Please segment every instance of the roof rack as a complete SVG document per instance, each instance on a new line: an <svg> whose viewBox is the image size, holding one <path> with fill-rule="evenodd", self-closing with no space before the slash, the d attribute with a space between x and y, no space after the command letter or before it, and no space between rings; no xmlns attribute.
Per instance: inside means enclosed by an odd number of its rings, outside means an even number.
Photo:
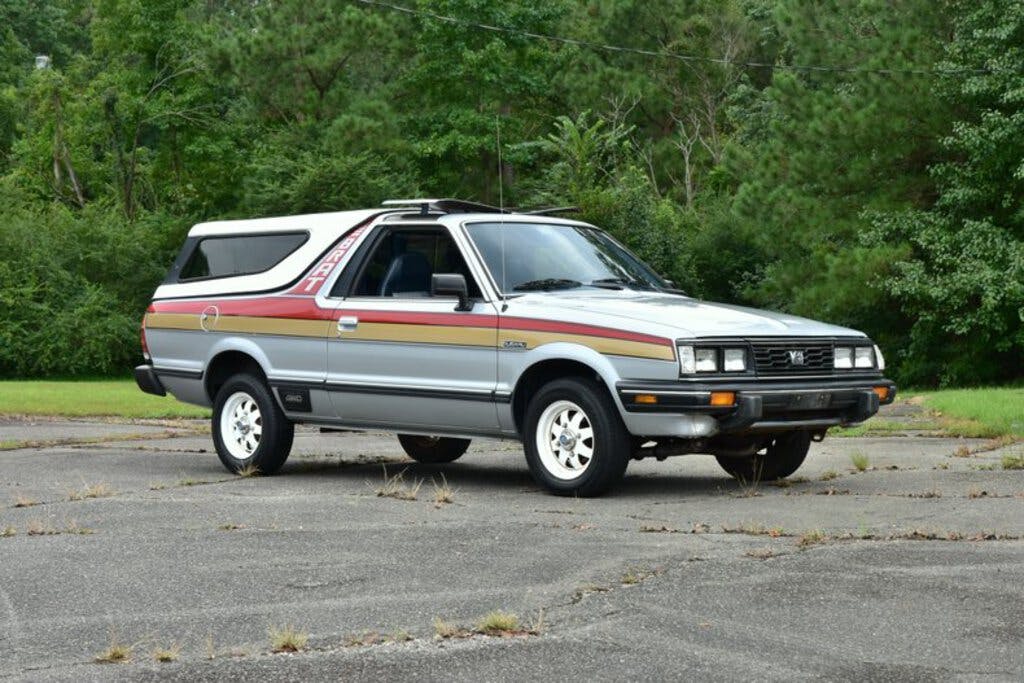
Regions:
<svg viewBox="0 0 1024 683"><path fill-rule="evenodd" d="M564 213L580 213L580 208L576 206L562 206L560 207L554 207L523 211L521 213L528 215L542 216L563 214Z"/></svg>
<svg viewBox="0 0 1024 683"><path fill-rule="evenodd" d="M405 207L418 207L421 215L428 215L433 212L437 212L449 214L464 213L511 213L510 209L503 209L480 203L450 198L434 199L422 198L418 199L410 199L388 200L381 202L383 206L400 208Z"/></svg>

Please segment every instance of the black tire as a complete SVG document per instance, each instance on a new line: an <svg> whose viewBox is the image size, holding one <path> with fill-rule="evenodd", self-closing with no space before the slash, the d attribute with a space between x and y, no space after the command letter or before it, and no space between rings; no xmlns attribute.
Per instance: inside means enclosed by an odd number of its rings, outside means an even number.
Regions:
<svg viewBox="0 0 1024 683"><path fill-rule="evenodd" d="M530 400L525 414L523 439L527 462L536 482L553 494L589 497L602 494L621 481L631 455L631 440L614 403L604 386L593 380L582 378L566 378L552 381L541 388ZM567 440L551 439L552 430L559 428L558 418L563 414L567 416L566 424L569 428ZM559 466L564 453L575 453L568 457L569 462L575 462L582 473L571 478L573 465ZM538 445L538 430L546 431L549 445L543 456ZM588 458L577 453L577 441L592 453ZM570 426L577 412L583 412L577 427ZM587 429L593 430L590 439L576 437L587 433ZM574 412L566 404L574 404L580 411ZM571 451L561 448L572 441ZM554 444L558 444L559 453L555 452ZM542 417L548 425L541 425ZM562 476L555 474L556 469Z"/></svg>
<svg viewBox="0 0 1024 683"><path fill-rule="evenodd" d="M811 440L810 431L790 431L776 436L768 446L751 457L741 458L716 456L718 463L728 474L742 483L749 484L765 481L775 481L792 475L803 463L807 455Z"/></svg>
<svg viewBox="0 0 1024 683"><path fill-rule="evenodd" d="M212 422L212 430L215 447L222 463L230 472L237 473L249 467L255 468L260 474L267 475L276 473L286 461L290 453L294 435L294 426L283 413L263 380L247 373L231 376L219 390L215 399ZM239 449L245 450L245 446L231 445L225 440L233 438L231 433L223 434L222 419L225 408L230 409L229 402L240 392L248 395L258 408L258 423L261 430L256 447L247 457L239 457Z"/></svg>
<svg viewBox="0 0 1024 683"><path fill-rule="evenodd" d="M441 464L455 461L465 453L472 441L467 439L399 434L398 438L402 447L408 456L419 463L430 464Z"/></svg>

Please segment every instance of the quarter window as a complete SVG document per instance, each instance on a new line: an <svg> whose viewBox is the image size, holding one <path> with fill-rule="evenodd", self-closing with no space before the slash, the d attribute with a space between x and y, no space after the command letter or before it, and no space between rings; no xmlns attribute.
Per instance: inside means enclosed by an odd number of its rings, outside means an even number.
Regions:
<svg viewBox="0 0 1024 683"><path fill-rule="evenodd" d="M308 240L308 233L288 233L290 234L254 235L203 238L198 244L181 273L180 280L225 277L259 273L268 270L282 261Z"/></svg>

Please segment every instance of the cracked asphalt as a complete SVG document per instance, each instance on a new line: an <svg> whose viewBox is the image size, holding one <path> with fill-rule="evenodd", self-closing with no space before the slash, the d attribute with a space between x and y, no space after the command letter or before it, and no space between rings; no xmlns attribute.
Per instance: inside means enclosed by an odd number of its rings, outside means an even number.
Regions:
<svg viewBox="0 0 1024 683"><path fill-rule="evenodd" d="M25 680L160 679L200 680L443 679L864 679L941 680L965 677L1020 681L1024 670L1024 471L1001 469L1002 455L1024 453L1024 443L1006 446L904 432L882 437L830 438L814 446L806 464L785 486L742 487L728 479L709 456L689 456L631 463L625 483L614 495L588 500L551 497L532 484L518 443L477 441L460 461L439 468L407 461L393 435L299 431L292 457L278 477L236 478L220 468L205 423L136 424L0 419L0 548L0 677ZM436 617L467 630L493 609L514 613L533 635L436 638ZM310 637L304 652L272 654L269 629L290 624ZM423 480L415 501L377 496L386 469L411 484ZM127 664L95 663L113 641L131 647ZM451 504L433 502L442 474L453 491ZM179 650L177 661L159 664L152 654L157 647ZM854 455L868 458L867 471L854 470Z"/></svg>

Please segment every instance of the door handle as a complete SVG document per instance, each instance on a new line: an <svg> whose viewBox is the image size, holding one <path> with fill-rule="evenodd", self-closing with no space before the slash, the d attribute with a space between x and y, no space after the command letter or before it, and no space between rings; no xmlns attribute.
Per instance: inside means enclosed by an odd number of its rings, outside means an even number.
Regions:
<svg viewBox="0 0 1024 683"><path fill-rule="evenodd" d="M337 329L339 333L349 331L353 331L357 328L358 322L358 318L353 316L344 316L339 318L337 325Z"/></svg>

